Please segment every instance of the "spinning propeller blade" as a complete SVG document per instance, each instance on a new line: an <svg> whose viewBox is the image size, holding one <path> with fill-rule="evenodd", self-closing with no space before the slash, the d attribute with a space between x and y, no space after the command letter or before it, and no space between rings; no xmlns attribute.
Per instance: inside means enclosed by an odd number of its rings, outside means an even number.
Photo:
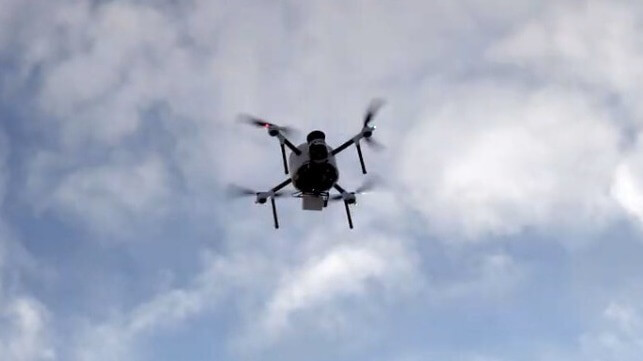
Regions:
<svg viewBox="0 0 643 361"><path fill-rule="evenodd" d="M255 203L261 204L265 204L269 200L271 205L273 216L274 226L277 230L279 227L279 223L278 219L276 206L275 202L275 198L283 197L285 193L279 191L275 192L273 190L278 188L265 192L257 192L245 187L240 186L236 185L228 185L227 194L229 198L237 198L251 196L255 196L256 198ZM289 183L282 183L282 187L288 184Z"/></svg>
<svg viewBox="0 0 643 361"><path fill-rule="evenodd" d="M384 105L384 100L379 98L377 98L372 100L368 108L364 118L364 127L367 127L377 113L380 108Z"/></svg>
<svg viewBox="0 0 643 361"><path fill-rule="evenodd" d="M380 182L379 178L371 178L367 180L353 192L348 192L345 194L352 195L359 195L367 193L371 191L378 186ZM330 201L335 201L344 200L344 194L336 194L329 197Z"/></svg>
<svg viewBox="0 0 643 361"><path fill-rule="evenodd" d="M376 140L371 137L365 137L364 140L367 145L373 149L378 151L382 150L386 148L387 147L380 142Z"/></svg>
<svg viewBox="0 0 643 361"><path fill-rule="evenodd" d="M376 178L371 178L367 180L361 185L361 186L356 189L354 193L357 194L362 194L367 193L376 188L380 181Z"/></svg>
<svg viewBox="0 0 643 361"><path fill-rule="evenodd" d="M228 185L226 192L228 198L239 198L247 196L254 196L259 192L256 192L248 188L236 185Z"/></svg>
<svg viewBox="0 0 643 361"><path fill-rule="evenodd" d="M291 136L298 132L294 128L286 126L280 126L266 121L260 118L247 114L241 114L237 117L239 122L262 128L271 128L275 129L279 131L283 134L287 136Z"/></svg>
<svg viewBox="0 0 643 361"><path fill-rule="evenodd" d="M228 198L240 198L250 196L256 196L262 193L242 186L232 184L228 186L226 191ZM278 198L282 197L287 194L283 192L277 192L269 196L273 198Z"/></svg>
<svg viewBox="0 0 643 361"><path fill-rule="evenodd" d="M385 148L385 146L372 138L373 131L375 130L375 126L371 126L370 124L374 117L382 106L384 105L384 100L377 98L372 100L367 110L364 120L363 139L368 146L375 150L381 150ZM365 170L364 166L361 167ZM359 161L363 162L362 160Z"/></svg>

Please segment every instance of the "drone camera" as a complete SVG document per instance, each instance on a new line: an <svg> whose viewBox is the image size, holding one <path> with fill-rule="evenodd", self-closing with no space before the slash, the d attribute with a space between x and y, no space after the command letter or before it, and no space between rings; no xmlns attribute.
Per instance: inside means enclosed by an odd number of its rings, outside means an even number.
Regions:
<svg viewBox="0 0 643 361"><path fill-rule="evenodd" d="M312 141L318 140L325 141L325 133L319 130L315 130L315 131L310 132L307 137L307 141L310 145Z"/></svg>
<svg viewBox="0 0 643 361"><path fill-rule="evenodd" d="M311 161L318 162L325 161L328 157L328 149L325 142L325 135L322 131L316 130L308 134L307 140L309 147L309 153Z"/></svg>
<svg viewBox="0 0 643 361"><path fill-rule="evenodd" d="M318 140L312 142L309 146L309 152L311 161L316 162L320 162L326 160L328 157L328 151L325 142Z"/></svg>

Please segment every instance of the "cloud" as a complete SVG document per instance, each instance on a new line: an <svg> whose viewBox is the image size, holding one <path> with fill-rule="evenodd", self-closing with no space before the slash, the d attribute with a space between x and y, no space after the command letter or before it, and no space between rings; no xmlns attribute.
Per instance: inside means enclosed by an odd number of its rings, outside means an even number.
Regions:
<svg viewBox="0 0 643 361"><path fill-rule="evenodd" d="M238 312L241 317L223 337L234 338L235 329L261 346L275 345L300 331L322 332L316 341L343 329L343 337L364 326L351 302L367 304L375 314L393 313L383 299L404 299L411 290L429 287L433 303L490 298L498 301L523 279L524 268L512 250L498 250L469 257L454 257L452 268L424 284L420 280L427 274L416 269L419 255L406 238L424 237L424 234L438 235L443 244L457 238L484 239L518 235L527 229L558 235L562 232L599 232L619 216L619 206L638 219L641 219L641 180L637 147L622 149L629 123L637 123L639 54L636 4L626 2L459 1L328 2L326 0L276 6L259 1L217 2L200 0L188 2L0 1L1 57L18 59L19 71L5 84L5 97L17 83L30 96L16 100L16 106L31 113L28 135L38 140L16 146L28 181L13 188L36 211L41 211L90 230L82 246L105 234L116 240L125 229L138 236L147 229L165 228L173 214L194 221L197 217L207 236L195 231L198 247L215 248L220 256L206 262L197 274L182 274L180 285L138 296L123 295L129 306L102 320L91 315L76 315L88 322L74 330L74 343L61 346L77 360L134 359L143 341L218 309L226 294L245 305ZM365 231L337 232L333 226L308 228L309 223L294 223L285 233L265 233L243 210L216 202L221 182L247 180L264 187L272 178L257 178L269 169L279 169L278 156L253 137L229 126L236 112L250 111L285 122L295 121L304 129L321 124L332 136L350 134L357 126L366 101L378 92L390 99L389 113L383 113L383 140L404 140L399 152L392 146L385 162L373 162L373 168L403 186L409 208L400 206L395 195L381 204L383 210L360 209L363 223L393 237L372 237ZM33 300L43 332L26 333L34 349L47 350L47 308ZM423 237L393 222L419 213ZM183 242L169 235L145 251L150 260L170 242ZM353 337L335 338L333 345L356 342ZM318 218L345 227L343 218ZM132 276L130 287L138 288L144 281ZM130 245L113 246L118 250L132 250ZM617 93L618 102L603 93Z"/></svg>
<svg viewBox="0 0 643 361"><path fill-rule="evenodd" d="M75 360L108 360L126 357L132 361L144 357L136 352L143 341L185 324L191 324L196 316L207 317L220 307L221 301L233 296L237 300L244 300L240 310L230 309L226 312L243 312L244 325L230 342L231 350L246 355L252 355L293 336L292 331L311 326L329 337L340 327L361 328L360 322L342 303L347 300L370 301L368 308L379 308L387 298L397 300L405 297L421 282L414 256L408 248L382 238L372 237L368 241L352 245L336 243L328 245L318 244L322 249L311 253L310 242L304 242L303 249L294 248L293 253L304 252L300 265L293 265L285 258L276 258L264 251L256 252L240 249L238 253L223 255L212 254L204 258L201 270L185 285L165 289L132 307L103 320L88 319L77 328L70 357ZM300 317L303 313L307 316L303 324Z"/></svg>
<svg viewBox="0 0 643 361"><path fill-rule="evenodd" d="M443 88L442 96L421 111L409 137L412 146L402 152L401 181L416 195L426 196L425 205L414 205L441 234L457 229L459 234L472 239L487 234L515 234L528 227L554 226L572 228L585 221L609 217L610 202L604 197L605 179L620 143L618 124L592 94L560 84L536 89L510 77L496 83L466 78L461 85L451 85L462 70L440 57L464 58L460 47L451 40L463 37L490 45L472 56L483 63L476 66L518 66L527 73L535 71L557 84L560 71L576 80L593 73L602 80L582 80L616 85L633 78L616 74L632 67L618 59L634 59L638 50L631 40L636 28L626 3L588 2L587 6L548 3L537 9L527 3L466 1L449 5L436 2L433 7L420 7L414 2L402 5L386 2L370 4L367 11L357 2L341 5L319 2L276 9L253 2L237 7L200 1L174 7L163 2L154 6L125 2L109 2L94 6L84 1L66 1L46 14L35 13L39 28L25 31L25 54L31 54L24 68L42 67L35 102L41 115L57 125L52 137L59 147L49 151L55 165L35 177L46 179L78 167L91 167L77 150L87 147L103 153L143 136L146 121L158 127L161 123L145 114L162 102L171 110L169 138L181 147L169 151L173 158L187 158L176 166L186 179L214 180L230 174L248 175L238 169L266 168L267 159L231 161L221 155L224 149L232 155L250 147L247 143L231 141L226 125L236 111L256 110L285 119L306 116L325 117L328 105L346 104L332 99L333 89L342 88L346 99L357 100L364 89L381 89L402 99L417 91L428 100L435 94L420 89L433 86ZM439 142L443 149L432 148L439 135L430 125L436 113L444 118L438 122L457 122L460 128L451 128L452 145ZM591 132L590 144L570 144L556 136L558 126L564 132ZM584 175L576 157L590 157L604 147L601 163ZM416 84L403 89L386 81L402 74L409 77L416 72L422 74ZM508 29L497 38L484 30L496 21L499 28ZM174 129L180 124L197 129L188 139ZM567 189L574 178L594 178L583 187ZM423 181L427 175L412 168L432 169L440 180ZM443 155L452 165L433 162L427 152ZM64 177L60 189L74 189L73 177ZM440 70L447 73L442 82L426 82ZM329 128L348 128L348 122L334 122ZM380 24L395 24L396 32L385 31ZM435 61L436 72L419 71ZM539 123L536 117L551 117L557 121ZM621 24L610 32L604 29L606 23ZM577 222L563 215L580 212ZM599 40L587 42L587 29ZM593 21L604 13L611 21ZM230 22L233 17L258 21ZM492 110L484 105L498 97ZM635 85L618 85L618 89L630 89ZM320 71L337 76L318 77ZM113 171L125 174L128 166ZM336 25L326 26L332 16ZM340 34L336 29L354 29ZM579 64L591 64L590 71ZM585 121L567 118L588 117Z"/></svg>
<svg viewBox="0 0 643 361"><path fill-rule="evenodd" d="M133 225L132 220L151 219L157 219L167 212L169 192L168 175L164 167L164 163L155 158L143 160L140 164L122 164L106 165L84 169L69 173L63 178L59 187L53 191L45 209L55 208L60 212L68 213L77 219L83 220L90 229L100 232L125 232Z"/></svg>
<svg viewBox="0 0 643 361"><path fill-rule="evenodd" d="M590 331L582 335L580 340L581 352L584 357L596 360L614 360L631 361L639 359L642 351L643 353L643 320L641 317L641 309L639 303L611 301L604 310L601 318L596 326Z"/></svg>
<svg viewBox="0 0 643 361"><path fill-rule="evenodd" d="M19 361L36 361L55 360L56 356L55 352L48 343L47 325L48 317L46 309L38 302L30 298L24 297L18 297L8 302L5 302L2 306L2 311L0 314L0 325L4 326L0 330L0 354L5 359Z"/></svg>
<svg viewBox="0 0 643 361"><path fill-rule="evenodd" d="M402 99L415 90L434 85L445 88L440 104L425 108L411 134L412 147L402 152L402 181L415 195L428 194L425 205L415 205L440 232L456 229L466 237L475 238L485 234L514 234L527 227L541 227L558 221L564 213L585 212L577 223L609 214L602 186L619 133L602 108L581 92L559 87L533 90L511 80L486 85L478 79L466 79L473 85L451 86L449 75L442 84L420 82L406 90L382 84L400 74L411 74L447 55L457 60L460 48L449 39L468 36L480 40L492 34L473 31L496 21L506 27L531 14L534 6L497 1L490 4L472 1L449 5L436 2L433 7L420 7L415 2L401 6L388 2L370 4L367 11L357 2L342 5L319 2L276 9L256 3L235 7L197 1L185 6L149 6L137 3L110 2L94 6L82 1L68 1L41 20L46 24L33 37L50 45L38 53L39 59L24 66L42 65L41 82L35 101L40 112L58 125L54 140L65 150L50 151L57 163L88 167L86 160L75 151L85 146L103 153L140 137L146 120L158 128L159 121L145 115L161 102L171 110L170 122L200 129L188 139L174 130L167 135L181 147L170 151L173 158L187 158L176 165L188 183L198 170L200 180L226 178L228 174L249 176L238 169L265 169L268 157L231 161L220 154L238 154L251 147L245 142L231 142L226 123L238 111L255 110L280 119L313 115L321 118L327 106L347 103L334 101L331 96L339 86L350 100L362 98L362 88L381 89ZM491 63L513 62L520 55L530 69L549 48L526 54L521 50L523 26L518 25L516 30L477 55ZM437 134L427 134L435 112L459 120L461 135L451 134L459 148L432 149ZM592 135L591 144L567 144L555 135L557 126L566 131L584 131L580 121L565 118L587 116L588 131L605 131L604 140ZM573 153L583 157L597 153L600 146L607 151L590 175L579 174ZM564 199L554 199L567 191L573 177L594 177L599 178ZM413 167L435 170L444 186L424 181L425 174L412 171ZM429 163L426 152L441 154L459 167ZM35 177L44 179L69 170L58 164ZM439 61L438 68L457 75L459 70L450 62ZM534 16L533 22L544 21L559 13L546 7L542 17ZM74 177L63 177L60 189L75 189ZM488 110L484 103L494 97L506 98ZM558 123L538 124L536 117L554 117ZM396 33L383 30L381 23L395 24ZM347 127L348 122L328 124L330 129ZM523 156L536 163L533 170L528 163L519 164ZM489 125L496 134L479 136ZM300 101L303 93L306 99L316 99L315 105ZM526 122L521 119L530 111L538 111ZM492 167L482 178L476 179L485 167ZM575 222L562 217L563 228ZM230 22L233 17L258 21ZM512 16L501 16L496 9L502 9ZM59 32L44 31L48 27L61 28ZM514 153L512 147L523 148L523 153ZM183 15L180 20L173 16L177 10ZM126 166L113 172L128 173ZM338 34L337 28L354 30ZM435 212L438 208L446 211L439 217ZM319 72L338 75L318 77ZM478 122L468 130L466 122ZM335 26L326 26L332 16ZM579 30L587 22L577 21ZM401 36L421 33L427 36ZM470 99L481 95L485 100ZM493 124L478 120L483 117ZM541 26L546 35L549 28ZM58 202L69 208L68 202Z"/></svg>
<svg viewBox="0 0 643 361"><path fill-rule="evenodd" d="M528 227L573 229L580 230L603 225L610 219L613 205L608 191L619 157L619 131L604 110L583 94L556 87L533 90L507 82L478 81L456 86L441 85L441 95L433 94L421 120L405 139L406 148L401 155L400 175L412 201L411 206L422 212L430 227L441 233L473 239L486 235L509 235L519 233Z"/></svg>
<svg viewBox="0 0 643 361"><path fill-rule="evenodd" d="M643 49L638 42L636 34L640 31L641 25L638 20L643 10L630 1L613 1L607 2L590 0L588 1L558 3L548 7L491 47L488 52L488 59L496 62L516 65L527 71L535 72L553 81L572 81L619 91L621 96L629 97L631 91L639 91L640 86L636 80L640 77Z"/></svg>
<svg viewBox="0 0 643 361"><path fill-rule="evenodd" d="M507 254L500 252L491 252L466 261L467 266L458 271L464 273L457 278L451 278L441 279L436 277L436 280L430 283L429 292L433 301L437 304L448 304L452 302L474 298L480 301L490 300L496 302L504 300L525 278L527 271L526 267Z"/></svg>
<svg viewBox="0 0 643 361"><path fill-rule="evenodd" d="M3 214L0 214L0 357L7 360L24 361L37 361L56 360L56 354L50 338L50 316L47 307L27 293L19 293L18 289L20 285L19 278L26 265L28 256L24 249L13 238L13 233ZM3 210L5 206L7 186L9 179L8 164L10 147L8 138L5 134L4 129L0 126L0 205Z"/></svg>
<svg viewBox="0 0 643 361"><path fill-rule="evenodd" d="M535 75L543 82L565 84L583 92L589 98L602 99L603 107L611 113L610 120L621 134L621 143L627 145L620 153L619 165L614 171L611 193L618 204L638 222L641 218L641 178L636 161L642 156L639 136L643 111L639 100L643 92L640 82L643 59L643 47L637 39L642 27L639 20L643 13L643 9L628 1L586 1L562 3L550 6L491 47L486 54L486 60L515 67Z"/></svg>
<svg viewBox="0 0 643 361"><path fill-rule="evenodd" d="M61 127L61 137L65 144L84 144L87 139L112 145L117 144L125 137L135 134L139 130L143 118L142 113L157 101L174 97L172 91L182 87L169 79L186 79L189 75L183 72L190 66L179 43L177 28L163 12L148 6L119 2L93 7L86 2L67 4L56 9L52 26L63 27L62 35L51 40L60 48L67 49L68 53L61 59L54 57L55 49L43 59L46 69L38 97L41 111L57 120Z"/></svg>
<svg viewBox="0 0 643 361"><path fill-rule="evenodd" d="M371 287L377 283L390 292L395 292L405 289L402 285L412 283L411 278L416 272L413 268L413 261L407 250L391 242L371 238L372 245L338 245L330 249L323 256L310 259L303 267L294 270L286 277L275 291L267 304L262 323L267 338L279 338L281 334L289 328L291 315L298 312L313 312L319 307L332 304L344 297L365 297L365 294L372 292Z"/></svg>
<svg viewBox="0 0 643 361"><path fill-rule="evenodd" d="M165 288L135 304L133 307L117 312L102 320L87 318L80 324L75 325L71 344L65 349L71 360L93 361L121 359L132 360L141 359L140 346L144 341L191 322L196 316L207 317L220 306L221 301L236 293L247 295L261 288L258 286L270 282L271 275L275 274L275 264L259 254L222 255L207 252L203 257L201 266L197 273L191 277L186 284Z"/></svg>
<svg viewBox="0 0 643 361"><path fill-rule="evenodd" d="M643 167L641 166L643 158L643 146L637 136L637 143L625 153L615 173L611 189L612 195L620 205L626 213L630 215L632 219L640 225L643 223Z"/></svg>

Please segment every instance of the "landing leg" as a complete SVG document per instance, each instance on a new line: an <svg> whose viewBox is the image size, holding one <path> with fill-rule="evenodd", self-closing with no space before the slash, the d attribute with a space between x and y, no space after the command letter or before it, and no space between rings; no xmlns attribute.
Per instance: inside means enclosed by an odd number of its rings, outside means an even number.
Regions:
<svg viewBox="0 0 643 361"><path fill-rule="evenodd" d="M365 169L365 164L362 153L361 148L361 146L359 142L356 142L355 144L358 154L362 171L363 174L367 174L366 167Z"/></svg>
<svg viewBox="0 0 643 361"><path fill-rule="evenodd" d="M279 225L277 213L276 206L275 202L274 197L271 197L271 203L273 214L274 221L274 225L275 229L279 229Z"/></svg>
<svg viewBox="0 0 643 361"><path fill-rule="evenodd" d="M350 209L348 200L345 197L344 202L345 208L347 216L348 223L350 229L353 229L353 224ZM335 183L334 188L338 191L343 195L347 193L344 188Z"/></svg>
<svg viewBox="0 0 643 361"><path fill-rule="evenodd" d="M345 207L346 212L349 225L349 228L352 229L353 229L353 224L351 215L349 205L347 201L344 201Z"/></svg>
<svg viewBox="0 0 643 361"><path fill-rule="evenodd" d="M284 171L286 175L289 173L287 160L286 157L285 147L284 143L280 143L280 145L282 156Z"/></svg>

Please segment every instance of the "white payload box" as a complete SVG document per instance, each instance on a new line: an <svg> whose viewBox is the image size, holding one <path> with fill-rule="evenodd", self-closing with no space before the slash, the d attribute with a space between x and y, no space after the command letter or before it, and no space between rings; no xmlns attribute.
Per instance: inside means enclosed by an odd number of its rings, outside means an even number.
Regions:
<svg viewBox="0 0 643 361"><path fill-rule="evenodd" d="M303 209L306 210L315 210L320 211L323 209L325 201L324 201L323 197L315 195L305 194L302 195L302 199Z"/></svg>

